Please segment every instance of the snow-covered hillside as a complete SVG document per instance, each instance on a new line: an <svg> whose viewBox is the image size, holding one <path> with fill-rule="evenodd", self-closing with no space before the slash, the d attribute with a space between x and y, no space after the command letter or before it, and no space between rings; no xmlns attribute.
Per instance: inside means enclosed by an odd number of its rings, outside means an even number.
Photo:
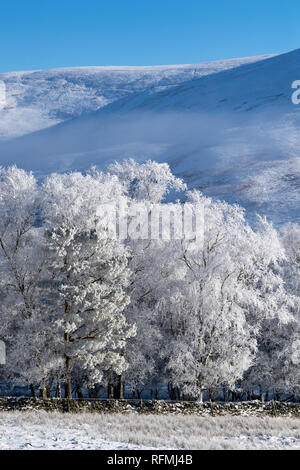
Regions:
<svg viewBox="0 0 300 470"><path fill-rule="evenodd" d="M40 128L60 120L65 121L46 129L7 141L0 142L0 156L2 164L14 163L27 169L32 169L42 174L71 169L85 169L94 164L102 167L112 161L132 157L142 160L151 159L169 162L174 172L184 178L190 186L202 189L206 194L242 204L253 213L257 211L269 215L277 224L289 220L300 220L300 172L299 163L300 133L300 107L292 103L292 82L300 78L300 50L271 57L229 61L191 66L144 68L81 69L1 75L15 84L19 76L22 94L14 113L22 115L22 102L47 118L34 125L34 118L30 125ZM77 118L66 119L81 114Z"/></svg>
<svg viewBox="0 0 300 470"><path fill-rule="evenodd" d="M227 60L191 65L184 65L145 67L89 67L65 68L40 71L15 72L0 74L0 80L5 82L7 93L7 103L5 107L0 113L0 139L10 138L45 128L71 118L100 109L109 103L137 92L146 91L153 92L175 86L185 81L190 80L245 64L260 61L269 56L261 56L238 59Z"/></svg>

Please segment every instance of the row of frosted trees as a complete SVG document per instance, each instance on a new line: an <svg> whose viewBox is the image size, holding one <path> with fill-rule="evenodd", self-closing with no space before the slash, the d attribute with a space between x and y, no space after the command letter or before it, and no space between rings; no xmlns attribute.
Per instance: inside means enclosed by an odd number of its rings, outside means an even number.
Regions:
<svg viewBox="0 0 300 470"><path fill-rule="evenodd" d="M290 223L278 231L264 218L258 217L255 226L250 226L241 207L210 199L196 191L189 192L182 181L172 175L168 165L149 162L138 164L133 160L120 164L114 164L105 173L92 169L86 173L53 174L38 183L33 175L15 167L0 170L0 339L5 341L7 353L6 365L0 367L1 380L29 386L34 396L38 388L43 398L51 396L82 397L87 390L96 397L99 385L107 387L108 397L122 397L125 383L131 387L133 396L139 397L149 382L156 391L165 386L171 399L203 399L204 394L212 399L222 393L225 400L244 395L249 398L259 391L261 398L284 396L296 398L299 394L300 337L299 333L300 261L300 226ZM119 207L146 206L150 216L157 207L167 207L166 198L171 195L173 200L178 197L203 214L203 238L199 241L184 237L164 239L162 229L159 238L142 237L143 228L135 216L130 218L130 237L112 236L113 220L118 231L120 221L111 210L113 202Z"/></svg>

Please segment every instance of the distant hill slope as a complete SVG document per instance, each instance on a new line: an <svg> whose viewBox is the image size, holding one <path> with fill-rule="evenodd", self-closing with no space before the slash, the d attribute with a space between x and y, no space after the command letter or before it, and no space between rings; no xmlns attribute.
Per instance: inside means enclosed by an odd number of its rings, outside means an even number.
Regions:
<svg viewBox="0 0 300 470"><path fill-rule="evenodd" d="M68 119L97 110L116 100L136 92L148 90L155 91L177 85L182 82L241 65L262 60L269 56L261 56L188 65L133 67L88 67L64 68L48 70L4 73L0 74L0 80L5 81L7 92L7 105L0 113L0 139L10 138L22 135L48 127Z"/></svg>
<svg viewBox="0 0 300 470"><path fill-rule="evenodd" d="M149 158L169 162L173 170L187 181L191 187L200 188L205 194L243 204L253 215L256 211L267 215L279 224L289 220L300 221L300 107L291 103L291 83L300 78L300 50L260 60L253 60L247 63L221 70L210 66L210 73L177 84L159 85L123 96L98 110L66 121L47 129L5 142L0 143L0 158L3 164L15 163L28 169L34 169L42 174L70 169L85 169L94 164L101 167L114 160L134 157L143 160Z"/></svg>

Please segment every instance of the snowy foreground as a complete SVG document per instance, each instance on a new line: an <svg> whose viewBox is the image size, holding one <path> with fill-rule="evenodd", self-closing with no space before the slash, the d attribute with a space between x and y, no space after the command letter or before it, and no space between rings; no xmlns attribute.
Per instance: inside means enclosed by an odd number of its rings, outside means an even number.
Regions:
<svg viewBox="0 0 300 470"><path fill-rule="evenodd" d="M300 449L300 420L291 418L210 417L162 415L110 414L66 414L28 411L30 412L0 412L0 449L75 449L120 449L189 449Z"/></svg>

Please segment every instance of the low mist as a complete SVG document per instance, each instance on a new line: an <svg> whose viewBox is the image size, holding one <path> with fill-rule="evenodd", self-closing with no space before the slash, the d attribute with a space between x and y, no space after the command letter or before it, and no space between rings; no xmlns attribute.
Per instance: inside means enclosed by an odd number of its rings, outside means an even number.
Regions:
<svg viewBox="0 0 300 470"><path fill-rule="evenodd" d="M21 167L41 173L74 169L83 170L87 169L92 165L103 167L115 160L121 160L132 157L138 160L152 159L169 162L175 172L190 175L219 167L228 168L254 160L269 160L289 158L297 155L299 144L298 123L294 120L274 120L271 115L261 115L215 113L171 112L159 112L130 113L117 117L104 113L96 113L71 120L48 129L9 141L0 143L0 161L2 165L16 164Z"/></svg>

